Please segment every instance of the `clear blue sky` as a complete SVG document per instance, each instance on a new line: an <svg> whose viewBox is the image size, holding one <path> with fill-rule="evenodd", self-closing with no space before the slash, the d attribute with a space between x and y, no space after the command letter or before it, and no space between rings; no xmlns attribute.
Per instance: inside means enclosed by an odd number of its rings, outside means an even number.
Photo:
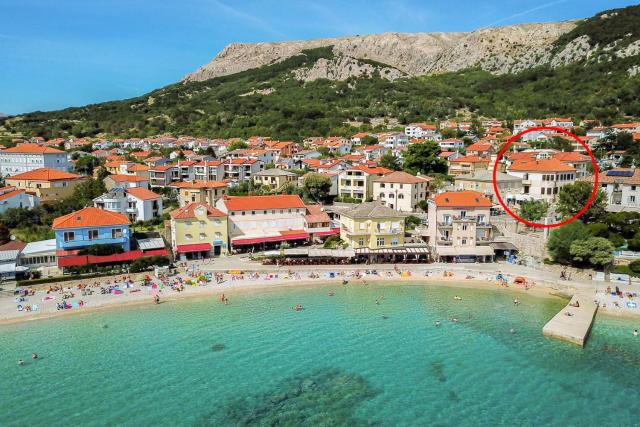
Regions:
<svg viewBox="0 0 640 427"><path fill-rule="evenodd" d="M325 0L321 1L255 0L0 0L0 112L12 114L37 110L49 110L135 96L171 83L210 60L228 43L289 40L384 32L467 31L482 27L530 22L554 21L588 17L602 10L630 5L634 1L606 0L507 0L503 1L457 0L416 1L412 0Z"/></svg>

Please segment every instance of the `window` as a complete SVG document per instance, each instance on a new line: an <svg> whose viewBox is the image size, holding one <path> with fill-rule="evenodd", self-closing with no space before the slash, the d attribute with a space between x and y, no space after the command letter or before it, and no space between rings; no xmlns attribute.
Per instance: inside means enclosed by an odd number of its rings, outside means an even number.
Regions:
<svg viewBox="0 0 640 427"><path fill-rule="evenodd" d="M636 198L634 197L636 196L629 196L629 202L631 203L635 203Z"/></svg>
<svg viewBox="0 0 640 427"><path fill-rule="evenodd" d="M112 229L112 237L113 239L120 238L123 236L123 230L120 228L116 228Z"/></svg>
<svg viewBox="0 0 640 427"><path fill-rule="evenodd" d="M385 198L385 194L384 193L380 193L379 196L379 198Z"/></svg>
<svg viewBox="0 0 640 427"><path fill-rule="evenodd" d="M75 239L75 232L64 232L64 240L65 242L74 241Z"/></svg>
<svg viewBox="0 0 640 427"><path fill-rule="evenodd" d="M99 230L95 229L93 229L88 231L88 236L89 240L95 240L99 238Z"/></svg>
<svg viewBox="0 0 640 427"><path fill-rule="evenodd" d="M361 230L365 230L366 228L366 223L359 223L359 229Z"/></svg>
<svg viewBox="0 0 640 427"><path fill-rule="evenodd" d="M360 247L364 246L364 240L365 239L362 238L358 239L358 246L360 246Z"/></svg>
<svg viewBox="0 0 640 427"><path fill-rule="evenodd" d="M404 199L404 195L403 194L399 194L398 197L398 199Z"/></svg>
<svg viewBox="0 0 640 427"><path fill-rule="evenodd" d="M462 226L462 230L465 231L469 230L468 229L468 224L463 224Z"/></svg>
<svg viewBox="0 0 640 427"><path fill-rule="evenodd" d="M251 215L255 215L256 213L256 211L251 211Z"/></svg>
<svg viewBox="0 0 640 427"><path fill-rule="evenodd" d="M204 233L200 233L199 235L199 239L201 240L205 240L206 236L206 234Z"/></svg>
<svg viewBox="0 0 640 427"><path fill-rule="evenodd" d="M631 191L636 191L636 186L634 185L631 186Z"/></svg>
<svg viewBox="0 0 640 427"><path fill-rule="evenodd" d="M383 237L378 237L377 240L377 246L384 246L385 244L385 238Z"/></svg>
<svg viewBox="0 0 640 427"><path fill-rule="evenodd" d="M462 239L461 242L462 245L467 245L467 239Z"/></svg>
<svg viewBox="0 0 640 427"><path fill-rule="evenodd" d="M391 245L393 246L397 246L398 244L398 240L397 238L393 238L391 241Z"/></svg>
<svg viewBox="0 0 640 427"><path fill-rule="evenodd" d="M185 233L185 238L186 240L190 240L192 239L192 235L187 233L186 235Z"/></svg>
<svg viewBox="0 0 640 427"><path fill-rule="evenodd" d="M385 188L385 183L380 183L380 188Z"/></svg>

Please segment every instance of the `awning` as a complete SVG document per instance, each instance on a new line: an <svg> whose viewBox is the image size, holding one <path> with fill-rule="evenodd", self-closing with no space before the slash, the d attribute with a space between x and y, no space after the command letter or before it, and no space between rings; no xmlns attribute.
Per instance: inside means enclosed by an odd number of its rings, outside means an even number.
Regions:
<svg viewBox="0 0 640 427"><path fill-rule="evenodd" d="M328 231L314 232L314 236L318 237L325 236L334 235L338 235L340 234L340 230L339 228L337 229L332 229Z"/></svg>
<svg viewBox="0 0 640 427"><path fill-rule="evenodd" d="M209 251L211 250L212 246L210 243L201 243L197 244L179 245L177 247L177 252L180 253L196 252Z"/></svg>
<svg viewBox="0 0 640 427"><path fill-rule="evenodd" d="M167 249L159 249L145 252L138 250L104 256L88 255L81 255L62 257L58 257L57 261L58 267L67 267L91 264L117 263L122 262L128 262L140 258L155 256L168 256L168 252Z"/></svg>
<svg viewBox="0 0 640 427"><path fill-rule="evenodd" d="M277 242L291 240L309 239L309 234L305 232L298 232L296 233L289 233L273 236L269 236L250 238L240 238L232 239L232 245L246 245L262 243L271 242Z"/></svg>
<svg viewBox="0 0 640 427"><path fill-rule="evenodd" d="M489 246L474 246L462 247L440 246L436 246L435 250L438 256L487 256L494 255L494 250Z"/></svg>
<svg viewBox="0 0 640 427"><path fill-rule="evenodd" d="M494 242L489 245L495 250L502 250L517 251L518 249L513 243L509 242Z"/></svg>
<svg viewBox="0 0 640 427"><path fill-rule="evenodd" d="M141 250L146 251L156 249L160 249L165 248L165 241L161 238L147 238L143 239L137 239L138 246Z"/></svg>

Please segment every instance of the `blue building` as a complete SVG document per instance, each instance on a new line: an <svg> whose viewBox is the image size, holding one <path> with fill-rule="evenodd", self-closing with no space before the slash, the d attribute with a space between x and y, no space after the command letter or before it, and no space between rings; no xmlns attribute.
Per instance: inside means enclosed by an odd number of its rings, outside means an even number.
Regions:
<svg viewBox="0 0 640 427"><path fill-rule="evenodd" d="M130 251L131 245L130 220L124 215L119 213L107 211L93 207L88 207L55 219L52 226L55 232L56 244L56 249L68 251L82 249L95 245L120 245L126 251Z"/></svg>

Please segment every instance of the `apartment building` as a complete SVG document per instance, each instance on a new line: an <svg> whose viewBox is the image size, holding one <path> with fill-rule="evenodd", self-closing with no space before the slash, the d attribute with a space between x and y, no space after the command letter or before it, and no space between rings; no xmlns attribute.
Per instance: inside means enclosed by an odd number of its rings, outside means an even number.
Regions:
<svg viewBox="0 0 640 427"><path fill-rule="evenodd" d="M138 187L125 189L121 188L113 188L106 193L94 199L94 207L108 211L122 214L127 216L131 222L142 221L148 221L161 216L163 207L162 196L144 188Z"/></svg>
<svg viewBox="0 0 640 427"><path fill-rule="evenodd" d="M554 200L562 187L568 184L572 184L576 179L576 169L573 167L553 158L546 159L526 159L514 161L508 168L507 173L522 179L523 193L530 195L534 198L550 201Z"/></svg>
<svg viewBox="0 0 640 427"><path fill-rule="evenodd" d="M394 171L373 180L373 199L380 202L390 208L403 212L412 212L417 210L419 202L427 199L430 195L430 182L434 179L426 176L415 176L402 171Z"/></svg>
<svg viewBox="0 0 640 427"><path fill-rule="evenodd" d="M356 165L348 168L340 173L338 179L338 195L341 197L348 197L362 201L373 198L373 181L377 178L392 172L392 170L381 167L369 167L362 165Z"/></svg>
<svg viewBox="0 0 640 427"><path fill-rule="evenodd" d="M365 248L375 250L375 249L403 247L405 243L404 214L383 204L379 201L362 203L340 214L340 238L348 244L350 248L357 249Z"/></svg>
<svg viewBox="0 0 640 427"><path fill-rule="evenodd" d="M85 181L86 177L52 168L41 168L7 177L5 180L6 184L33 195L39 199L40 203L48 203L62 200L71 196L75 190L76 186Z"/></svg>
<svg viewBox="0 0 640 427"><path fill-rule="evenodd" d="M170 213L169 229L172 249L176 258L182 261L187 260L209 258L227 254L229 249L228 242L228 218L227 214L205 203L195 202L184 206Z"/></svg>
<svg viewBox="0 0 640 427"><path fill-rule="evenodd" d="M633 211L640 212L640 169L632 168L616 168L600 173L599 178L599 182L600 190L606 194L607 198L607 210L614 211ZM592 183L596 180L594 176L582 177L580 180Z"/></svg>
<svg viewBox="0 0 640 427"><path fill-rule="evenodd" d="M428 224L427 241L435 258L439 261L464 262L491 261L495 251L488 245L492 240L492 226L490 222L490 210L493 203L480 192L464 190L464 191L439 193L428 200Z"/></svg>
<svg viewBox="0 0 640 427"><path fill-rule="evenodd" d="M173 183L171 187L176 189L178 192L179 207L184 207L193 203L202 203L214 206L217 200L223 197L227 194L228 186L226 182L214 181L207 181L196 180L192 181L186 181Z"/></svg>
<svg viewBox="0 0 640 427"><path fill-rule="evenodd" d="M27 172L42 168L55 169L63 172L67 172L71 169L67 153L58 149L41 145L28 143L29 144L18 144L17 146L5 149L0 151L0 174L5 177Z"/></svg>

